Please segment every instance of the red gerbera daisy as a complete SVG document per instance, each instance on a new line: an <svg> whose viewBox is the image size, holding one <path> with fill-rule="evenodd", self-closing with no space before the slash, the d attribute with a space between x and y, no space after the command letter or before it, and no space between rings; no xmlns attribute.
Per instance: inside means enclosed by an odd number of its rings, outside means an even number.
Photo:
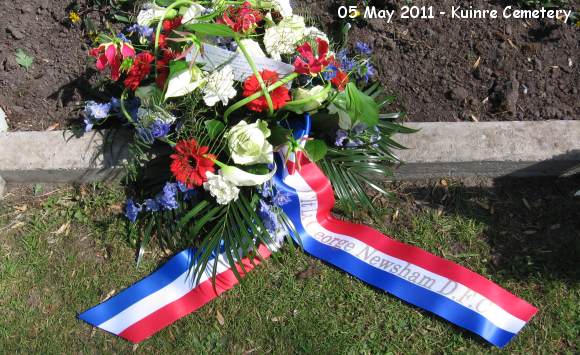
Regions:
<svg viewBox="0 0 580 355"><path fill-rule="evenodd" d="M283 107L290 99L289 89L286 86L282 86L270 92L274 110ZM243 95L246 97L250 96L259 91L261 91L261 87L256 76L254 75L244 81L244 88ZM259 112L262 112L268 109L268 104L264 95L259 98L254 100L247 104L248 109ZM279 81L279 76L277 72L267 70L263 70L260 74L265 84L269 86Z"/></svg>
<svg viewBox="0 0 580 355"><path fill-rule="evenodd" d="M144 80L149 74L151 70L151 64L154 60L154 56L150 52L146 51L140 53L136 55L135 59L131 67L128 72L128 75L124 82L125 86L134 90L138 88L142 80Z"/></svg>
<svg viewBox="0 0 580 355"><path fill-rule="evenodd" d="M170 169L175 176L176 180L184 184L189 188L200 186L207 180L206 173L208 172L215 173L214 163L215 155L208 154L209 146L199 146L195 139L179 141L174 148L176 153L169 156L173 160L171 164Z"/></svg>
<svg viewBox="0 0 580 355"><path fill-rule="evenodd" d="M317 45L318 56L315 57L311 45L307 42L297 48L297 50L301 56L297 57L294 63L296 73L315 75L321 72L325 67L329 65L331 58L327 58L329 47L328 42L319 38L316 39Z"/></svg>

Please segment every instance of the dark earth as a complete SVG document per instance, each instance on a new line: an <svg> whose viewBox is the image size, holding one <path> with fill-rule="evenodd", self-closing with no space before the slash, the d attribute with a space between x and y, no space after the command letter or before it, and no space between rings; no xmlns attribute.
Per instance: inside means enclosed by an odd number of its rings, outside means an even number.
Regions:
<svg viewBox="0 0 580 355"><path fill-rule="evenodd" d="M31 130L64 129L72 119L78 118L78 108L85 99L95 98L91 89L98 78L94 65L87 57L90 42L88 34L80 24L72 24L68 17L69 11L74 4L69 0L38 0L16 1L2 0L0 16L0 106L6 113L10 130ZM27 70L17 63L15 55L19 48L34 59L32 66ZM100 20L102 16L97 10L80 13L82 18L92 18L97 27L104 28ZM83 0L75 2L81 10L86 10L85 4L92 2ZM103 13L108 9L102 8Z"/></svg>
<svg viewBox="0 0 580 355"><path fill-rule="evenodd" d="M405 20L397 18L390 24L384 19L360 20L354 23L349 36L349 42L364 41L374 46L374 61L379 71L379 78L388 91L396 95L398 108L408 113L408 119L412 121L478 121L580 119L580 102L578 93L580 80L580 27L553 20L459 19L436 16L435 19L421 19ZM436 13L443 10L449 14L452 6L479 9L497 9L500 15L505 6L513 5L514 1L462 0L413 1L395 0L374 0L367 3L381 9L397 9L397 16L402 5L433 5ZM299 0L301 12L313 18L328 33L339 33L342 23L337 14L339 5L348 5L348 1L320 0ZM566 8L580 10L579 1L568 1Z"/></svg>
<svg viewBox="0 0 580 355"><path fill-rule="evenodd" d="M350 44L360 40L368 42L375 48L374 58L382 82L389 92L397 96L396 109L406 111L410 121L477 121L580 119L580 102L578 98L580 39L578 26L550 20L460 20L439 17L431 20L395 20L391 25L380 19L355 22L350 33ZM32 0L21 2L2 0L0 16L0 107L6 112L10 130L42 130L64 128L72 120L78 118L78 109L85 99L99 99L91 89L100 78L86 54L91 42L83 26L70 24L68 13L73 3L69 0ZM318 22L327 33L340 34L341 22L337 15L337 8L344 3L331 0L295 0L295 9ZM472 6L481 9L502 9L505 4L494 1L439 0L434 2L413 1L418 5L425 4L448 9L453 5ZM19 48L35 59L28 71L15 62L15 54ZM82 18L89 17L102 29L105 10L81 13ZM385 0L369 2L380 8L400 8L406 1ZM570 1L568 7L578 9L578 1ZM82 8L89 0L75 2Z"/></svg>

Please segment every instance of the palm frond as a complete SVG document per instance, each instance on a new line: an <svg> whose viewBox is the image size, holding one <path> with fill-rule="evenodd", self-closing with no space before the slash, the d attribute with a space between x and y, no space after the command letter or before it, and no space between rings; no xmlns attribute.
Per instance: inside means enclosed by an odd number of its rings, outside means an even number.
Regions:
<svg viewBox="0 0 580 355"><path fill-rule="evenodd" d="M417 132L415 130L393 122L391 120L403 117L402 113L381 114L377 127L380 134L380 139L373 143L369 143L357 148L329 148L327 155L319 164L321 168L330 180L334 188L338 200L352 210L359 206L369 210L373 214L377 212L371 198L367 193L365 187L369 187L373 190L384 195L390 195L388 191L381 187L377 179L391 176L394 165L400 161L394 151L407 148L395 141L392 137L395 133L406 134ZM383 93L379 85L372 85L365 93L377 97ZM392 100L389 97L386 101Z"/></svg>
<svg viewBox="0 0 580 355"><path fill-rule="evenodd" d="M194 223L193 228L190 232L193 237L202 230L205 230L196 251L194 258L195 262L192 266L192 272L198 282L211 259L219 254L224 253L229 262L236 277L242 278L234 264L239 264L244 273L244 267L240 262L247 254L258 254L257 245L263 244L268 245L272 243L272 238L256 212L256 206L259 199L258 195L252 194L248 197L240 195L239 199L224 206L217 206L199 220ZM215 262L211 276L215 279L217 271Z"/></svg>

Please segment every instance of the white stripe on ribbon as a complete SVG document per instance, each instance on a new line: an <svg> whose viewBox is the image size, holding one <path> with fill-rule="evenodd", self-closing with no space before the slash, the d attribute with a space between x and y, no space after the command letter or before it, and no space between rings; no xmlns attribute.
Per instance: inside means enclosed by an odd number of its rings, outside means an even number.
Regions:
<svg viewBox="0 0 580 355"><path fill-rule="evenodd" d="M301 206L301 221L307 233L319 242L342 250L371 266L383 271L390 273L416 285L437 293L460 305L480 314L496 326L514 334L518 332L527 323L509 313L487 298L464 285L397 258L393 257L371 247L357 239L347 235L339 234L329 231L320 224L317 219L318 205L317 195L300 174L296 174L286 177L285 182L296 190ZM412 281L407 278L414 273L419 276ZM399 266L396 271L392 270L395 265ZM407 274L403 275L404 270L408 270Z"/></svg>
<svg viewBox="0 0 580 355"><path fill-rule="evenodd" d="M194 285L194 280L192 279L193 271L187 270L172 282L163 288L153 293L130 306L110 319L99 325L98 327L117 335L129 327L165 306L173 302L178 300L193 290L198 285L210 279L216 258L208 263L198 283ZM231 269L224 254L220 254L217 259L217 275Z"/></svg>

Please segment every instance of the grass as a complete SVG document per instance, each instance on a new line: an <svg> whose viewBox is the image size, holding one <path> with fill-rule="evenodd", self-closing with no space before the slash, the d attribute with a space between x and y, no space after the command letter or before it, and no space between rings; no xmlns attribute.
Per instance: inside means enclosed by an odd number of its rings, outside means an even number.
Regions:
<svg viewBox="0 0 580 355"><path fill-rule="evenodd" d="M138 270L134 263L134 250L125 237L125 222L119 215L124 194L114 187L95 186L79 190L68 189L38 197L25 192L0 206L0 339L2 352L67 353L246 353L493 353L500 352L478 338L440 319L370 287L343 273L297 251L286 250L251 273L243 283L197 312L184 318L137 346L91 327L76 319L76 315L148 274L162 262L166 255L158 250L147 254ZM577 353L580 328L580 289L576 270L547 271L538 258L545 254L531 254L515 267L496 255L502 244L490 236L498 232L490 224L491 214L484 208L477 208L485 194L448 191L445 205L438 206L432 194L426 203L402 189L400 202L385 202L385 215L382 230L400 239L460 263L486 276L540 308L540 312L506 349L511 353ZM512 250L508 260L516 260L522 250Z"/></svg>

